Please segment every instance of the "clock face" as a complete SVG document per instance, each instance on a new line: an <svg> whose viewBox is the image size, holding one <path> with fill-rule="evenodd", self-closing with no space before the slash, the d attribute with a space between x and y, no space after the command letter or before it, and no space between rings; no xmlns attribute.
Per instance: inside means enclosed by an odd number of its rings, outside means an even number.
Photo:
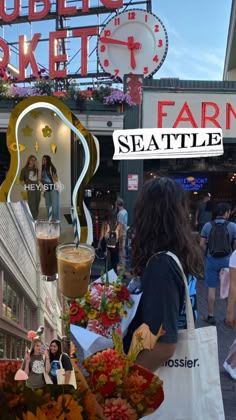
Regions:
<svg viewBox="0 0 236 420"><path fill-rule="evenodd" d="M97 47L97 53L100 64L104 71L122 79L125 74L143 74L144 78L154 74L160 68L164 61L168 50L168 39L166 30L163 24L159 18L153 14L140 9L133 9L118 14L107 23L99 35Z"/></svg>

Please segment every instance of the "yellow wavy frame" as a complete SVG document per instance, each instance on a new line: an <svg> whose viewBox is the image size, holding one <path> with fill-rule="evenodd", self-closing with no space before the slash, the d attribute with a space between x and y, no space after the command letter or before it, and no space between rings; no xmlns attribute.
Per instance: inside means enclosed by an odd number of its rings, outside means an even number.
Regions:
<svg viewBox="0 0 236 420"><path fill-rule="evenodd" d="M42 96L40 97L33 97L25 99L15 106L11 114L7 131L7 145L11 158L9 170L5 179L0 188L0 202L10 201L12 187L16 181L20 165L20 158L18 138L18 131L19 121L30 111L39 107L45 107L57 113L57 114L71 130L75 132L80 139L84 149L85 157L84 167L77 181L72 194L72 201L78 226L78 231L81 242L92 243L93 237L92 220L89 212L83 201L84 191L86 186L96 171L99 165L99 145L97 140L81 123L68 107L56 98ZM18 146L16 150L11 146L16 143Z"/></svg>

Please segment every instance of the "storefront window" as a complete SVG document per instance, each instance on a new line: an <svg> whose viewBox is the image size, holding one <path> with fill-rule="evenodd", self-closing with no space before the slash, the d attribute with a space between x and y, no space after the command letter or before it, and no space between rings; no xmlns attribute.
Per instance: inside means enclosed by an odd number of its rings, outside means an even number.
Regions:
<svg viewBox="0 0 236 420"><path fill-rule="evenodd" d="M3 359L4 357L4 334L2 333L0 333L0 359Z"/></svg>
<svg viewBox="0 0 236 420"><path fill-rule="evenodd" d="M28 330L31 329L32 312L28 305L25 302L24 307L24 328Z"/></svg>
<svg viewBox="0 0 236 420"><path fill-rule="evenodd" d="M2 289L3 293L2 306L2 312L5 316L6 314L7 298L7 282L3 279Z"/></svg>
<svg viewBox="0 0 236 420"><path fill-rule="evenodd" d="M5 279L3 281L3 294L2 309L3 315L15 322L19 323L19 313L20 299L19 297L13 288L9 285Z"/></svg>
<svg viewBox="0 0 236 420"><path fill-rule="evenodd" d="M21 359L22 357L22 350L23 342L20 340L16 340L16 357L17 359Z"/></svg>
<svg viewBox="0 0 236 420"><path fill-rule="evenodd" d="M11 359L11 337L10 335L6 335L5 339L6 341L6 357L7 359Z"/></svg>
<svg viewBox="0 0 236 420"><path fill-rule="evenodd" d="M16 353L16 341L17 341L15 337L11 337L11 359L16 359L17 356L16 355L17 351Z"/></svg>
<svg viewBox="0 0 236 420"><path fill-rule="evenodd" d="M26 347L30 348L30 343L25 340L19 338L14 336L11 336L7 334L0 333L0 359L23 359L25 355L25 351Z"/></svg>

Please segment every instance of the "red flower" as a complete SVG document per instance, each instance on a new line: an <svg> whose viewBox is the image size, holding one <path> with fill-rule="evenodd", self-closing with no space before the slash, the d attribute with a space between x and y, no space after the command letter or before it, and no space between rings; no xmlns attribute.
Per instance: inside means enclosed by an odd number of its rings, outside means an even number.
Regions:
<svg viewBox="0 0 236 420"><path fill-rule="evenodd" d="M118 300L122 302L125 301L129 301L130 297L130 295L129 291L126 286L121 286L120 290L117 291L117 296Z"/></svg>
<svg viewBox="0 0 236 420"><path fill-rule="evenodd" d="M80 305L73 301L70 307L70 323L73 324L76 322L80 322L85 316L86 318L86 313L84 309Z"/></svg>
<svg viewBox="0 0 236 420"><path fill-rule="evenodd" d="M99 393L100 393L104 396L108 396L112 395L115 389L117 384L114 382L110 381L106 383L101 387L99 389Z"/></svg>
<svg viewBox="0 0 236 420"><path fill-rule="evenodd" d="M104 326L111 326L115 324L120 322L121 321L121 317L118 315L116 315L113 317L112 318L107 315L106 313L102 313L100 319L101 317L101 321Z"/></svg>

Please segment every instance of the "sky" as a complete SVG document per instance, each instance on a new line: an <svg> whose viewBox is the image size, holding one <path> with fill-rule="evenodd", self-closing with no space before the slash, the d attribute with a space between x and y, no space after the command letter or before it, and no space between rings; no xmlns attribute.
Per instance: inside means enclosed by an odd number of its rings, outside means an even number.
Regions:
<svg viewBox="0 0 236 420"><path fill-rule="evenodd" d="M155 77L177 77L181 79L208 80L222 80L229 24L231 5L231 0L153 0L153 13L157 14L163 22L167 30L169 41L169 50L165 61Z"/></svg>
<svg viewBox="0 0 236 420"><path fill-rule="evenodd" d="M154 78L168 77L189 80L222 80L229 24L231 5L232 0L152 0L152 11L163 23L167 30L169 45L167 56L162 66L154 76ZM41 32L43 38L47 38L49 31L55 31L55 22L51 21L4 26L4 30L0 28L0 35L8 42L17 41L19 35L26 34L28 40L35 32ZM67 42L70 65L69 64L69 73L74 73L80 69L80 42L77 38ZM67 26L88 26L103 23L106 17L108 21L115 14L107 15L71 18L67 20ZM35 54L38 62L48 69L49 62L47 42L42 42L37 47ZM96 72L96 36L90 40L90 48L89 71ZM16 66L18 62L17 53L13 52L11 58L11 63ZM102 5L99 0L90 0L90 6ZM132 6L135 0L130 0L130 8L138 8L137 4ZM22 6L27 6L30 0L22 0ZM14 4L14 0L7 0L9 7ZM81 1L74 1L74 4L81 5ZM16 46L12 46L13 50L17 51ZM51 1L52 6L56 1ZM23 13L28 8L23 8Z"/></svg>

